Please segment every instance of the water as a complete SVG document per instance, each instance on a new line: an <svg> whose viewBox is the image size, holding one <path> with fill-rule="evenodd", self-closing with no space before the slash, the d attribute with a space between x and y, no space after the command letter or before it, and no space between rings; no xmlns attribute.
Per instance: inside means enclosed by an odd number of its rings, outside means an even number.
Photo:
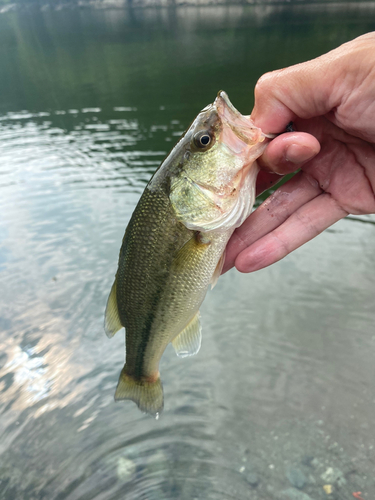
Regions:
<svg viewBox="0 0 375 500"><path fill-rule="evenodd" d="M158 421L141 414L132 402L115 404L112 397L124 359L124 337L122 332L109 341L102 329L104 307L113 279L124 229L147 180L190 121L223 87L243 114L251 110L252 88L263 72L311 58L375 27L375 4L336 4L131 10L121 9L21 9L0 15L0 351L0 500L100 500L234 499L238 500L327 499L323 486L331 483L334 492L327 498L349 500L360 490L364 499L374 498L375 344L373 295L375 290L374 216L346 219L274 266L248 276L232 271L223 277L201 308L204 340L199 355L191 359L178 359L169 347L160 363L165 392L165 411ZM308 497L299 496L296 478L302 478L302 490Z"/></svg>

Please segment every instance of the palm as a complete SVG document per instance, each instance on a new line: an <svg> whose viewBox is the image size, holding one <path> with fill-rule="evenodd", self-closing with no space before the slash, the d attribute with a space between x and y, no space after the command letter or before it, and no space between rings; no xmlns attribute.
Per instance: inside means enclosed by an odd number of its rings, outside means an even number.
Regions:
<svg viewBox="0 0 375 500"><path fill-rule="evenodd" d="M302 166L300 171L293 178L283 185L262 204L234 234L227 250L228 255L225 269L230 268L238 255L235 266L240 270L248 271L252 269L247 250L241 254L242 249L251 248L251 259L254 259L254 250L257 244L264 255L258 255L257 268L264 266L281 259L288 253L312 238L334 223L348 214L362 214L375 213L375 145L345 131L334 123L338 119L334 115L327 117L320 117L307 120L296 120L295 125L297 130L306 132L316 137L320 143L322 149L314 158ZM257 189L258 193L280 180L280 176L262 170L258 178ZM283 136L278 136L269 146L271 158L281 157L283 148ZM259 266L259 258L263 261L263 265ZM282 170L287 173L287 169L284 165ZM357 135L364 135L360 129ZM353 130L354 124L349 127Z"/></svg>
<svg viewBox="0 0 375 500"><path fill-rule="evenodd" d="M321 146L321 150L319 154L301 168L301 177L305 177L316 183L317 193L327 192L346 213L361 214L375 212L375 145L346 132L325 117L319 117L309 120L300 120L296 122L296 128L311 134L317 138ZM357 128L358 135L362 133Z"/></svg>
<svg viewBox="0 0 375 500"><path fill-rule="evenodd" d="M367 214L375 211L375 145L346 132L329 121L324 117L320 117L313 120L307 121L305 130L317 137L321 145L321 150L319 154L302 168L302 172L316 181L322 191L329 194L345 212L353 214Z"/></svg>

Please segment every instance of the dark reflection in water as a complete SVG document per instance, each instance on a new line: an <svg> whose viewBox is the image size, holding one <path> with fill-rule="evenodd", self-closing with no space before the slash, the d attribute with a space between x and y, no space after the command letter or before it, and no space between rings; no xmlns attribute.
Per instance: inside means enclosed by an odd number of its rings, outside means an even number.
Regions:
<svg viewBox="0 0 375 500"><path fill-rule="evenodd" d="M248 277L232 272L224 276L202 307L204 339L201 351L196 358L181 360L168 348L160 366L165 389L165 411L159 422L141 414L131 402L114 405L113 395L124 356L124 333L108 342L102 328L105 303L112 282L124 228L148 179L196 113L214 98L218 90L223 87L243 113L251 111L253 86L261 73L313 57L374 27L375 4L347 4L125 10L29 10L9 12L0 16L0 343L0 499L137 500L195 499L320 500L328 498L323 486L332 486L331 499L350 500L358 490L366 500L374 497L375 354L374 309L375 274L373 216L346 219L283 261Z"/></svg>

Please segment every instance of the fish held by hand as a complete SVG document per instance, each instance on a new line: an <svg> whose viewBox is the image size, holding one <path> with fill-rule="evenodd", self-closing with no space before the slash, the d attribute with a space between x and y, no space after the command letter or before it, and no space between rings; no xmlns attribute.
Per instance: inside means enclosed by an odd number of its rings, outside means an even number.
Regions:
<svg viewBox="0 0 375 500"><path fill-rule="evenodd" d="M234 108L225 92L221 91L213 103L203 109L152 177L140 198L125 232L120 253L116 277L109 296L105 316L105 330L109 338L124 326L126 331L126 361L120 376L115 395L116 400L133 400L143 412L158 416L163 408L163 390L159 374L159 361L170 341L180 357L197 354L201 344L201 331L199 308L210 284L214 286L221 272L227 243L235 228L239 227L250 214L255 198L255 187L258 168L256 160L263 152L267 143L267 137L249 118L242 115Z"/></svg>

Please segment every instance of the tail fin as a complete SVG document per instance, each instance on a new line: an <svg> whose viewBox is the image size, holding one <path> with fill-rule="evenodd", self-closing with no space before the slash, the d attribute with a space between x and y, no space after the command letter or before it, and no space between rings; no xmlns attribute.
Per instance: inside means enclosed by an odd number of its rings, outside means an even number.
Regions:
<svg viewBox="0 0 375 500"><path fill-rule="evenodd" d="M115 395L115 401L128 400L135 402L140 410L158 418L158 415L162 412L164 404L163 397L163 389L161 381L159 377L154 381L137 380L125 373L125 366L121 372Z"/></svg>

